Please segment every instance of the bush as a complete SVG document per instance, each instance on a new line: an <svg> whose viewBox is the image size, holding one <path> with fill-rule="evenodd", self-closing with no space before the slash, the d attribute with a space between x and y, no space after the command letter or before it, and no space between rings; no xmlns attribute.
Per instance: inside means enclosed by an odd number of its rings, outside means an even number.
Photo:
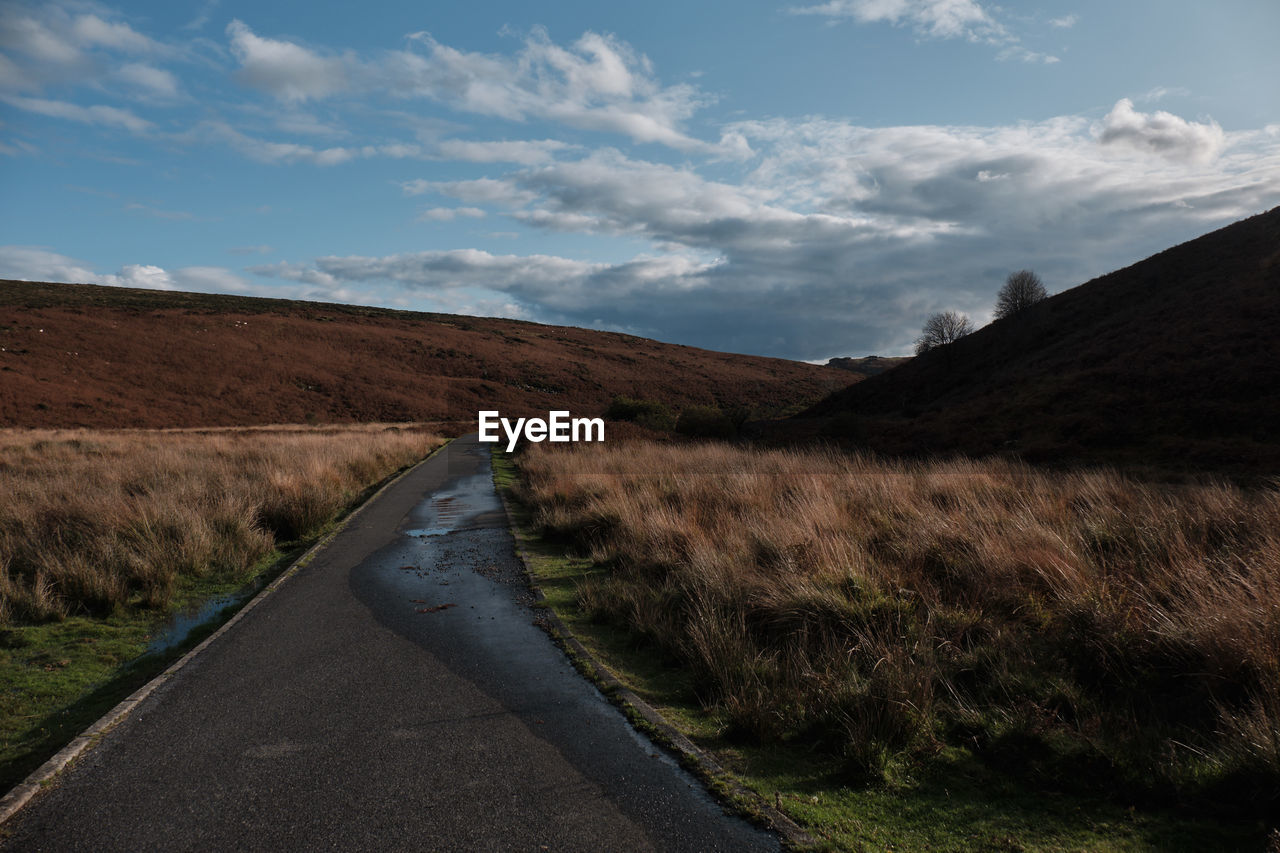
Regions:
<svg viewBox="0 0 1280 853"><path fill-rule="evenodd" d="M738 431L730 415L713 406L689 406L682 411L675 425L676 432L686 436L700 438L732 438Z"/></svg>
<svg viewBox="0 0 1280 853"><path fill-rule="evenodd" d="M670 431L676 427L677 419L676 413L663 402L618 396L613 399L604 416L608 419L634 422L649 429L660 431Z"/></svg>

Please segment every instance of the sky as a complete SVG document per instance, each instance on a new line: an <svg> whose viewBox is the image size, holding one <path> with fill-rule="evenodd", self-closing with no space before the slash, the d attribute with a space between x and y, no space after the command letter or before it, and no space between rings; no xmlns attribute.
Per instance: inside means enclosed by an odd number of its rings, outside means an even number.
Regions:
<svg viewBox="0 0 1280 853"><path fill-rule="evenodd" d="M704 2L350 2L280 0L116 3L0 0L0 277L246 294L492 316L615 330L711 349L819 361L835 356L906 355L930 313L957 309L984 325L1008 273L1033 268L1054 293L1280 203L1280 4L1272 0L1060 0L998 4L979 0L708 0Z"/></svg>

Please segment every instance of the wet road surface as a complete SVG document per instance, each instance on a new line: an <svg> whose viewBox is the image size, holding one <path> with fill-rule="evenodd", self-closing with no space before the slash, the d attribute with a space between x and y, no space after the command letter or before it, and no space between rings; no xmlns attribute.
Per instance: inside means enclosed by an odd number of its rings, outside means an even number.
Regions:
<svg viewBox="0 0 1280 853"><path fill-rule="evenodd" d="M573 668L539 628L490 476L488 449L472 436L455 442L382 494L304 568L144 701L131 715L5 826L4 850L700 850L777 850L776 838L724 814L695 781L630 726Z"/></svg>

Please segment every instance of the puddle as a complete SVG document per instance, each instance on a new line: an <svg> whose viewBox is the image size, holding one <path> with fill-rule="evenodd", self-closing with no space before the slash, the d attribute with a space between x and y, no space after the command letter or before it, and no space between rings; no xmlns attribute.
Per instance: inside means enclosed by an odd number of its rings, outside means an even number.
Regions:
<svg viewBox="0 0 1280 853"><path fill-rule="evenodd" d="M462 478L452 482L452 488L440 492L414 510L409 521L410 527L401 531L406 536L421 538L439 537L460 530L472 529L476 520L481 516L501 509L493 489L490 474L486 471L476 475Z"/></svg>
<svg viewBox="0 0 1280 853"><path fill-rule="evenodd" d="M454 527L442 527L412 529L404 531L406 536L425 538L444 535L453 531Z"/></svg>
<svg viewBox="0 0 1280 853"><path fill-rule="evenodd" d="M200 604L175 613L164 626L159 629L147 646L147 653L161 653L177 647L185 641L193 631L218 617L224 609L241 603L258 589L254 588L216 596Z"/></svg>

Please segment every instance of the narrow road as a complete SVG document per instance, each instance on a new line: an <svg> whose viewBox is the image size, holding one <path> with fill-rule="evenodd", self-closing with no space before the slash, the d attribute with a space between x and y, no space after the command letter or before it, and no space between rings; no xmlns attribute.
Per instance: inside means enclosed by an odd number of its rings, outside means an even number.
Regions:
<svg viewBox="0 0 1280 853"><path fill-rule="evenodd" d="M539 628L492 482L487 451L473 436L455 442L381 495L303 569L144 701L133 713L5 826L4 850L663 850L777 850L777 839L723 813L693 779L643 737L578 674Z"/></svg>

